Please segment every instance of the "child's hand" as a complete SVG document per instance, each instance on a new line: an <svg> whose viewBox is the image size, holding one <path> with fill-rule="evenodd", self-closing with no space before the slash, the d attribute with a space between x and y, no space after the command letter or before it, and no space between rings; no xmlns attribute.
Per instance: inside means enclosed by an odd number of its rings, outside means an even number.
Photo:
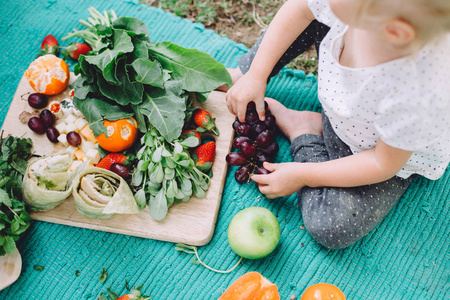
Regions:
<svg viewBox="0 0 450 300"><path fill-rule="evenodd" d="M263 167L272 173L265 175L252 175L251 179L259 184L259 189L261 193L265 194L267 198L274 198L291 195L306 185L298 177L300 164L295 162L283 163L278 164L265 162Z"/></svg>
<svg viewBox="0 0 450 300"><path fill-rule="evenodd" d="M265 107L264 103L267 78L261 78L249 71L234 84L228 91L226 95L227 105L230 112L237 116L240 122L245 122L245 117L248 103L252 101L256 103L256 108L260 120L264 120L265 116Z"/></svg>

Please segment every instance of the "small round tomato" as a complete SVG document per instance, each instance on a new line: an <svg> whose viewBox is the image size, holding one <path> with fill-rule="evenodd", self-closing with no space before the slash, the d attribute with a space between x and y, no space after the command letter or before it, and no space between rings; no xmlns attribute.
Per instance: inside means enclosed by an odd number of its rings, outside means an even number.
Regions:
<svg viewBox="0 0 450 300"><path fill-rule="evenodd" d="M339 288L331 284L325 283L319 283L311 286L306 289L302 296L300 300L346 300L345 296Z"/></svg>
<svg viewBox="0 0 450 300"><path fill-rule="evenodd" d="M107 131L107 138L104 133L103 133L96 138L100 146L104 149L110 152L120 152L131 147L136 140L138 131L138 127L137 123L135 119L131 117L128 118L120 119L115 121L111 121L105 120L103 124Z"/></svg>

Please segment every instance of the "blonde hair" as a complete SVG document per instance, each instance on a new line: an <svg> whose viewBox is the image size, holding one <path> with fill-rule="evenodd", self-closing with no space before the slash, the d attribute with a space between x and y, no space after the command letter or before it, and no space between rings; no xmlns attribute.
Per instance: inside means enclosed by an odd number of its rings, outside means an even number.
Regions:
<svg viewBox="0 0 450 300"><path fill-rule="evenodd" d="M387 13L392 18L399 18L411 24L415 30L417 42L423 44L443 34L450 32L450 0L361 0L362 4L361 13L369 11L384 15Z"/></svg>

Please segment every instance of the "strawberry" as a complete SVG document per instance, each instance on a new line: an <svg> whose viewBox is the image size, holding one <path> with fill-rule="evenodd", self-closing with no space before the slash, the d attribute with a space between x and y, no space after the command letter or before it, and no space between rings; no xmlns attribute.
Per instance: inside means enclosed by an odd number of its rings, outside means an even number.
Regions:
<svg viewBox="0 0 450 300"><path fill-rule="evenodd" d="M140 300L147 300L151 298L151 297L142 294L141 289L142 291L143 286L138 286L140 287L136 287L133 289L131 289L129 294L121 295L123 296L119 297L118 294L110 290L110 288L107 288L107 291L110 298L106 298L108 299L123 300L133 299ZM104 299L106 299L105 295L104 297L103 295ZM100 297L97 298L100 299Z"/></svg>
<svg viewBox="0 0 450 300"><path fill-rule="evenodd" d="M150 299L150 297L146 298L145 298L141 296L137 296L133 294L128 294L124 295L116 299L117 300L126 300L130 299L143 300Z"/></svg>
<svg viewBox="0 0 450 300"><path fill-rule="evenodd" d="M216 143L213 141L211 141L206 143L199 146L193 153L192 158L194 159L196 167L200 170L204 172L204 171L208 171L211 168L214 161L216 148Z"/></svg>
<svg viewBox="0 0 450 300"><path fill-rule="evenodd" d="M195 137L197 137L201 142L201 137L200 133L196 131L191 129L192 130L186 130L182 131L182 136L186 136L187 135L191 132L193 132Z"/></svg>
<svg viewBox="0 0 450 300"><path fill-rule="evenodd" d="M65 49L65 55L66 57L69 56L73 59L77 61L80 55L85 55L89 52L92 51L92 48L88 45L84 43L73 43L63 49Z"/></svg>
<svg viewBox="0 0 450 300"><path fill-rule="evenodd" d="M124 163L127 159L127 157L121 153L110 153L108 154L100 160L100 161L96 166L96 167L103 168L109 170L110 170L111 165L114 163Z"/></svg>
<svg viewBox="0 0 450 300"><path fill-rule="evenodd" d="M57 39L52 35L47 35L44 39L41 44L41 51L42 55L51 54L58 55L59 49L59 47Z"/></svg>
<svg viewBox="0 0 450 300"><path fill-rule="evenodd" d="M127 294L120 297L115 300L126 300L131 299L142 300L146 300L150 299L150 297L145 295L142 295L141 290L142 290L142 286L140 286L136 288L136 287L130 291L131 293L132 294Z"/></svg>
<svg viewBox="0 0 450 300"><path fill-rule="evenodd" d="M196 126L198 126L197 131L201 132L205 131L209 131L215 133L213 134L219 135L219 131L215 124L215 118L212 118L212 117L209 112L201 108L197 108L194 112L193 115L193 119Z"/></svg>
<svg viewBox="0 0 450 300"><path fill-rule="evenodd" d="M137 297L135 295L131 294L127 294L125 295L124 295L116 299L117 300L123 300L136 299Z"/></svg>
<svg viewBox="0 0 450 300"><path fill-rule="evenodd" d="M120 297L115 300L125 300L132 299L141 300L145 300L150 299L150 297L145 295L142 295L139 289L132 289L131 292L131 294L127 294Z"/></svg>

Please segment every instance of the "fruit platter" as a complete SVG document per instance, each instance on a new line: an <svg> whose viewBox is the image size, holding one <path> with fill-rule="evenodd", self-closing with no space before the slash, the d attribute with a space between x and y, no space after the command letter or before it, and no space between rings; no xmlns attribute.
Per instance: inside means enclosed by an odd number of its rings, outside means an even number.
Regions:
<svg viewBox="0 0 450 300"><path fill-rule="evenodd" d="M167 42L154 44L149 41L147 28L139 19L115 16L111 13L103 15L91 9L91 18L83 24L87 29L68 34L66 38L80 37L89 45L77 43L63 49L49 35L42 43L41 56L31 63L20 82L2 127L3 137L13 136L31 140L32 147L22 186L23 198L32 219L128 235L200 246L209 242L213 234L227 170L226 157L232 146L234 116L227 111L224 92L213 91L219 86L231 83L226 68L207 54L194 49L186 49ZM66 51L77 62L72 73L57 51Z"/></svg>

